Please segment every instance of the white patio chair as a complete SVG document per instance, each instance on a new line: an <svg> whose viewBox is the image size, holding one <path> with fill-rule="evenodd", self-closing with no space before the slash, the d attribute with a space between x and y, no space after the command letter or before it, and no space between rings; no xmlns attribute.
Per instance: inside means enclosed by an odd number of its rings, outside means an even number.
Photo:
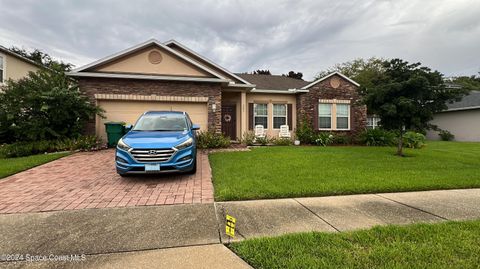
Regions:
<svg viewBox="0 0 480 269"><path fill-rule="evenodd" d="M266 134L265 135L265 130L263 126L264 125L256 125L255 128L255 137L258 138L265 138Z"/></svg>
<svg viewBox="0 0 480 269"><path fill-rule="evenodd" d="M280 128L279 137L282 138L291 138L291 133L289 131L289 126L287 125L281 125Z"/></svg>

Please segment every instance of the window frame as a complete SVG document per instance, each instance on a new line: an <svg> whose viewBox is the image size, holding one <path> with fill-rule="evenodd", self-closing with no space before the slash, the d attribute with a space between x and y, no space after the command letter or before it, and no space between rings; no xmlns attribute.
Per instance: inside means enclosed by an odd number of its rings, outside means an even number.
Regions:
<svg viewBox="0 0 480 269"><path fill-rule="evenodd" d="M350 104L342 103L337 103L339 104L335 104L335 130L342 131L349 131L350 129L350 114L351 108ZM347 128L338 128L338 121L339 115L338 117L337 109L336 109L338 105L345 105L347 108L347 117L346 115L347 121ZM345 118L345 116L341 116L341 118Z"/></svg>
<svg viewBox="0 0 480 269"><path fill-rule="evenodd" d="M2 80L0 80L0 86L3 86L5 84L6 78L6 55L2 53L0 53L0 58L1 56L3 63L2 61L3 65L1 70L2 74Z"/></svg>
<svg viewBox="0 0 480 269"><path fill-rule="evenodd" d="M320 130L333 130L332 126L333 127L334 126L333 123L333 103L319 102L318 105L318 116L317 114L318 128ZM330 107L330 128L322 128L320 125L320 106L323 105L329 105Z"/></svg>
<svg viewBox="0 0 480 269"><path fill-rule="evenodd" d="M268 123L269 119L268 107L268 103L254 103L253 106L253 119L254 127L253 125L254 129L257 124L256 123L256 117L259 117L266 118L266 126L263 126L265 130L267 130L269 125ZM266 107L266 115L257 115L256 109L257 107L257 105L265 105Z"/></svg>
<svg viewBox="0 0 480 269"><path fill-rule="evenodd" d="M288 104L286 103L273 103L272 106L272 128L275 130L280 130L280 126L277 128L275 128L275 122L274 120L276 117L281 118L285 118L285 124L283 125L288 125ZM285 115L283 116L275 116L275 108L273 108L277 105L281 105L285 107Z"/></svg>
<svg viewBox="0 0 480 269"><path fill-rule="evenodd" d="M351 129L351 105L350 100L340 100L335 99L331 100L319 100L318 104L317 105L317 117L316 119L318 123L318 130L323 131L350 131ZM344 105L346 105L348 110L347 118L348 128L344 129L341 129L337 128L337 104ZM330 105L330 124L331 128L321 128L320 125L320 105L322 104L326 104ZM341 116L344 117L346 116Z"/></svg>

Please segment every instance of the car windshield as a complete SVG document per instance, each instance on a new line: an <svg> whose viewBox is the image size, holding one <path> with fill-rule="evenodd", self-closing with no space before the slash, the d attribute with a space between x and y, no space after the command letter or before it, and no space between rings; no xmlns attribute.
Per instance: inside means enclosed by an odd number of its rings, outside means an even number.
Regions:
<svg viewBox="0 0 480 269"><path fill-rule="evenodd" d="M182 131L187 130L187 124L186 117L182 114L175 114L147 114L142 116L135 125L133 129L135 131Z"/></svg>

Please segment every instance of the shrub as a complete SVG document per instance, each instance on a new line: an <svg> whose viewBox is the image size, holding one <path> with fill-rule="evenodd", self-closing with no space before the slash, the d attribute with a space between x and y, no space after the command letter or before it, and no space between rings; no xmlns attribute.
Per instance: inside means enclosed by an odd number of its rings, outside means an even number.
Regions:
<svg viewBox="0 0 480 269"><path fill-rule="evenodd" d="M368 146L391 146L395 144L395 135L393 132L378 128L374 129L367 129L360 134L358 138L359 143Z"/></svg>
<svg viewBox="0 0 480 269"><path fill-rule="evenodd" d="M315 140L314 140L316 145L324 146L324 147L333 143L334 141L334 135L330 133L326 132L321 132L315 135Z"/></svg>
<svg viewBox="0 0 480 269"><path fill-rule="evenodd" d="M247 131L246 133L245 131L241 140L242 143L249 146L253 145L255 140L255 135L253 131Z"/></svg>
<svg viewBox="0 0 480 269"><path fill-rule="evenodd" d="M405 147L417 149L422 148L424 145L425 147L425 135L412 131L407 131L403 136L403 142L405 146Z"/></svg>
<svg viewBox="0 0 480 269"><path fill-rule="evenodd" d="M197 135L197 148L202 149L218 148L222 148L229 147L230 145L230 139L222 134L209 131L202 131L204 132L199 132Z"/></svg>
<svg viewBox="0 0 480 269"><path fill-rule="evenodd" d="M66 139L62 141L58 141L57 144L57 149L60 150L83 150L85 151L96 150L100 148L100 140L95 136L83 136L76 139Z"/></svg>
<svg viewBox="0 0 480 269"><path fill-rule="evenodd" d="M91 104L86 96L81 94L77 85L61 70L42 69L35 73L31 72L24 78L17 81L8 80L0 93L0 143L9 143L23 141L54 140L59 139L80 137L86 122L97 114L101 114L101 109Z"/></svg>
<svg viewBox="0 0 480 269"><path fill-rule="evenodd" d="M350 136L343 134L336 134L338 135L334 135L333 140L333 144L340 145L347 145L352 144L352 140Z"/></svg>
<svg viewBox="0 0 480 269"><path fill-rule="evenodd" d="M267 136L263 137L259 137L255 139L255 143L258 144L259 144L263 146L268 145L270 143L271 139L267 138L269 137Z"/></svg>
<svg viewBox="0 0 480 269"><path fill-rule="evenodd" d="M2 145L0 148L0 157L5 158L22 157L31 155L51 152L64 151L84 150L85 151L96 150L100 148L101 144L99 140L96 136L84 136L74 139L52 140L46 140L30 142L20 142L9 144Z"/></svg>
<svg viewBox="0 0 480 269"><path fill-rule="evenodd" d="M276 139L272 139L271 141L274 145L281 146L287 146L292 145L292 140L288 138L274 138Z"/></svg>
<svg viewBox="0 0 480 269"><path fill-rule="evenodd" d="M314 131L310 124L306 118L303 118L300 125L296 130L296 138L303 144L314 144L315 142L315 138L316 136Z"/></svg>
<svg viewBox="0 0 480 269"><path fill-rule="evenodd" d="M452 133L447 130L440 130L438 135L439 135L442 141L450 141L454 139L455 137Z"/></svg>

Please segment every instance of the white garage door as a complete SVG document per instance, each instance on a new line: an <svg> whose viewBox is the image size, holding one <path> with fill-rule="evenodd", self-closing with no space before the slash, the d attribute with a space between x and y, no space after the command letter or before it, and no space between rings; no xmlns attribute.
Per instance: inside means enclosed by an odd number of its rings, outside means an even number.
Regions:
<svg viewBox="0 0 480 269"><path fill-rule="evenodd" d="M158 110L175 111L184 111L188 113L193 123L200 125L202 131L207 129L208 116L207 103L181 102L144 101L132 101L110 100L98 100L98 105L105 110L104 114L106 118L101 118L97 116L96 125L96 134L104 140L106 140L106 135L104 123L109 121L124 122L128 125L130 124L134 124L137 120L144 112L153 110L160 111Z"/></svg>

